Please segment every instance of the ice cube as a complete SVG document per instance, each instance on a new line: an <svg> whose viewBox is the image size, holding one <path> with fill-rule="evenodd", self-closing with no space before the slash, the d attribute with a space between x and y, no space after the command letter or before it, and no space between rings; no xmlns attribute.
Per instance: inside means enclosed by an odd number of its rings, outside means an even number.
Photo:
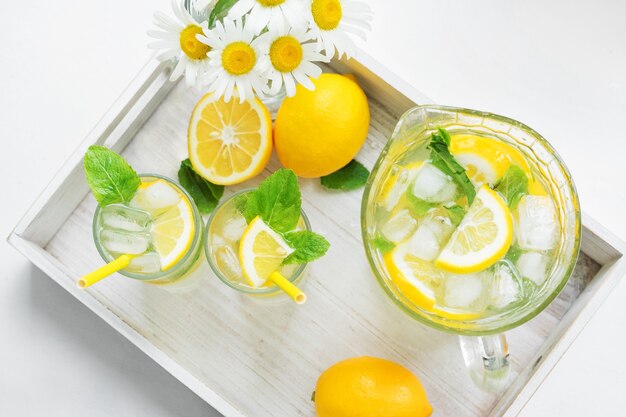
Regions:
<svg viewBox="0 0 626 417"><path fill-rule="evenodd" d="M226 239L234 242L239 240L243 234L247 226L246 220L243 216L237 215L239 216L232 217L225 221L222 228L222 237Z"/></svg>
<svg viewBox="0 0 626 417"><path fill-rule="evenodd" d="M137 232L145 230L151 220L151 216L147 212L128 207L121 204L112 204L105 207L101 210L101 214L102 224L105 228L112 229L124 230L132 232Z"/></svg>
<svg viewBox="0 0 626 417"><path fill-rule="evenodd" d="M238 257L234 250L229 246L222 246L217 248L215 256L217 265L219 269L228 279L235 280L239 280L242 276L242 272Z"/></svg>
<svg viewBox="0 0 626 417"><path fill-rule="evenodd" d="M181 196L177 190L164 181L158 180L144 188L139 190L131 201L130 205L133 207L148 211L153 214L161 213L165 211L169 208L177 204L180 200Z"/></svg>
<svg viewBox="0 0 626 417"><path fill-rule="evenodd" d="M559 231L559 224L557 220L555 208L550 198L543 196L526 195L520 200L515 217L515 233L518 245L523 249L530 250L549 250L555 248L557 243Z"/></svg>
<svg viewBox="0 0 626 417"><path fill-rule="evenodd" d="M405 209L392 216L381 228L381 233L388 239L393 242L397 243L404 240L414 232L418 222L411 216L409 211Z"/></svg>
<svg viewBox="0 0 626 417"><path fill-rule="evenodd" d="M413 235L410 239L410 253L419 258L428 261L432 261L437 257L453 231L453 227L448 217L435 215L427 217L421 222Z"/></svg>
<svg viewBox="0 0 626 417"><path fill-rule="evenodd" d="M523 298L523 287L519 273L513 264L507 260L503 260L496 263L487 273L492 274L491 279L490 295L488 304L498 309L503 308L510 304L518 301Z"/></svg>
<svg viewBox="0 0 626 417"><path fill-rule="evenodd" d="M155 252L149 252L140 256L133 258L130 262L126 269L132 272L136 272L146 274L151 274L156 273L161 271L161 259L159 255Z"/></svg>
<svg viewBox="0 0 626 417"><path fill-rule="evenodd" d="M146 233L142 233L103 229L100 234L100 239L102 244L107 251L117 254L124 254L135 255L144 253L150 245L150 235Z"/></svg>
<svg viewBox="0 0 626 417"><path fill-rule="evenodd" d="M457 192L455 183L444 173L430 164L425 164L417 173L413 182L412 193L415 197L431 202L445 202L453 200Z"/></svg>
<svg viewBox="0 0 626 417"><path fill-rule="evenodd" d="M543 284L547 277L548 257L542 253L534 252L528 252L521 254L517 262L517 266L521 276L532 281L539 286Z"/></svg>
<svg viewBox="0 0 626 417"><path fill-rule="evenodd" d="M443 302L446 307L456 308L466 310L475 311L484 309L484 284L482 274L478 273L474 274L448 274L444 281L444 289Z"/></svg>

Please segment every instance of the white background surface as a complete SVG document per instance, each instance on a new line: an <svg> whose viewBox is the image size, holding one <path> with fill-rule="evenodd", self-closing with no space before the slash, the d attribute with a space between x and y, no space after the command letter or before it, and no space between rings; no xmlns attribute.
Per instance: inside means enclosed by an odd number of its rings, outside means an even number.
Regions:
<svg viewBox="0 0 626 417"><path fill-rule="evenodd" d="M585 211L626 240L626 177L624 169L626 146L621 124L626 112L626 2L620 0L540 0L509 2L494 0L455 1L433 0L370 0L375 13L374 29L366 46L368 52L438 103L487 110L509 116L532 126L552 142L573 172ZM0 3L0 57L0 165L1 197L0 236L6 237L25 210L149 56L145 31L150 27L152 10L169 8L167 0L45 1L12 2L5 0ZM212 416L218 414L2 241L0 245L0 416ZM622 281L524 410L522 416L554 416L623 415L626 405L626 366L623 353L626 347L626 283Z"/></svg>

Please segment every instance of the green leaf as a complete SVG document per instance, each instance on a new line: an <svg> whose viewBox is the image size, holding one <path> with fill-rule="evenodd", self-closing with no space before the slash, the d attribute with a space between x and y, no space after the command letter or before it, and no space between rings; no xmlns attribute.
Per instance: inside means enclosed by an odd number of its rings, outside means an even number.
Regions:
<svg viewBox="0 0 626 417"><path fill-rule="evenodd" d="M362 164L355 160L351 160L347 165L335 172L325 176L321 177L321 185L328 189L347 191L357 189L364 186L369 176L369 171Z"/></svg>
<svg viewBox="0 0 626 417"><path fill-rule="evenodd" d="M431 209L438 206L438 203L433 203L422 199L415 196L410 192L406 193L409 203L411 204L409 208L411 212L412 212L414 216L419 217L423 216Z"/></svg>
<svg viewBox="0 0 626 417"><path fill-rule="evenodd" d="M476 193L474 186L468 178L464 168L458 163L449 151L450 137L447 131L439 127L437 133L433 133L431 137L431 141L429 145L431 164L452 178L454 182L458 185L467 197L469 205L472 203Z"/></svg>
<svg viewBox="0 0 626 417"><path fill-rule="evenodd" d="M300 264L310 262L323 256L327 251L330 245L328 241L322 236L311 231L295 231L284 234L285 239L290 246L296 250L283 260L283 264Z"/></svg>
<svg viewBox="0 0 626 417"><path fill-rule="evenodd" d="M519 167L515 165L511 165L494 188L494 190L500 193L504 197L508 204L510 209L514 211L523 195L528 194L528 178L523 170Z"/></svg>
<svg viewBox="0 0 626 417"><path fill-rule="evenodd" d="M523 252L521 248L519 246L513 245L512 245L508 251L505 257L514 263L517 262L517 261Z"/></svg>
<svg viewBox="0 0 626 417"><path fill-rule="evenodd" d="M141 183L140 178L130 165L118 154L108 149L101 146L92 145L88 149L84 158L84 168L87 182L100 206L105 206L110 204L127 202L131 200Z"/></svg>
<svg viewBox="0 0 626 417"><path fill-rule="evenodd" d="M301 214L301 196L296 175L292 170L286 169L279 169L263 181L256 190L249 194L243 214L248 223L258 215L265 223L274 230L280 233L286 233L295 229L300 218Z"/></svg>
<svg viewBox="0 0 626 417"><path fill-rule="evenodd" d="M244 214L247 203L249 197L249 193L238 194L234 199L235 209L243 215Z"/></svg>
<svg viewBox="0 0 626 417"><path fill-rule="evenodd" d="M222 20L227 15L229 11L232 7L238 0L218 0L211 12L209 16L208 23L209 28L213 28L218 20Z"/></svg>
<svg viewBox="0 0 626 417"><path fill-rule="evenodd" d="M449 207L445 207L448 212L451 221L453 225L458 226L462 220L466 213L466 210L461 206L456 204Z"/></svg>
<svg viewBox="0 0 626 417"><path fill-rule="evenodd" d="M395 244L387 239L383 236L379 234L375 237L375 238L373 242L374 246L378 249L379 249L381 253L385 253L395 248Z"/></svg>
<svg viewBox="0 0 626 417"><path fill-rule="evenodd" d="M192 197L201 214L208 214L214 210L223 194L224 190L224 186L214 184L201 177L194 169L189 159L182 161L178 173L178 178L179 182Z"/></svg>

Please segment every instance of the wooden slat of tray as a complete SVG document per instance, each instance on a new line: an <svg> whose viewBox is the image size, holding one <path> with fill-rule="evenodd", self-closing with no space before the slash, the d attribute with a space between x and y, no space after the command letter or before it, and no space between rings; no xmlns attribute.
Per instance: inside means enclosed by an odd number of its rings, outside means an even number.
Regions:
<svg viewBox="0 0 626 417"><path fill-rule="evenodd" d="M88 290L93 297L245 416L314 416L310 396L318 376L326 367L343 358L361 355L381 356L403 363L420 376L439 416L470 416L487 415L500 398L477 391L467 375L455 337L423 326L406 316L387 299L370 272L360 238L360 191L337 193L322 191L317 180L301 180L305 208L315 230L327 236L332 245L327 257L311 265L305 286L310 301L304 306L298 307L289 303L278 306L259 305L228 288L213 276L206 264L194 273L203 280L194 292L170 293L159 288L123 278L106 280ZM190 112L200 95L178 84L122 153L139 172L157 172L175 178L180 161L186 157L186 129ZM92 241L91 224L95 202L89 194L45 247L64 266L69 276L77 277L102 264ZM571 288L537 318L509 334L514 372L524 369L576 296ZM391 113L370 96L372 123L368 140L357 159L371 167L395 125L398 115ZM593 276L599 265L583 254L575 273L581 279ZM264 174L240 186L227 188L226 196L239 189L254 186L279 165L273 159Z"/></svg>

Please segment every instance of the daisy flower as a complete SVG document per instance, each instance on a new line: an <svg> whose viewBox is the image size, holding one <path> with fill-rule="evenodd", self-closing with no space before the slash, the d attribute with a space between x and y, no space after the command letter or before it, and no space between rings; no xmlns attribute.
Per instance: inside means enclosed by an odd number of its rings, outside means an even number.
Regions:
<svg viewBox="0 0 626 417"><path fill-rule="evenodd" d="M329 62L328 58L317 51L317 43L305 43L312 39L311 33L301 26L288 29L278 30L271 30L259 37L261 51L263 52L261 67L271 82L271 86L268 93L275 96L284 85L288 97L295 95L296 87L296 81L311 91L315 88L310 77L317 78L322 72L321 68L312 62Z"/></svg>
<svg viewBox="0 0 626 417"><path fill-rule="evenodd" d="M204 28L204 35L197 35L198 40L212 48L208 54L209 60L209 65L206 75L206 83L210 85L209 90L219 96L223 96L228 103L236 91L242 103L246 98L252 99L255 95L262 96L267 87L267 79L259 65L261 54L259 48L259 41L252 30L239 19L233 21L226 18L223 23L218 21L214 29Z"/></svg>
<svg viewBox="0 0 626 417"><path fill-rule="evenodd" d="M246 24L250 25L255 34L259 34L264 28L268 27L275 30L283 30L290 26L298 26L307 25L304 19L305 11L303 0L238 0L236 4L229 11L228 18L233 19L240 19L249 12L251 13L246 17Z"/></svg>
<svg viewBox="0 0 626 417"><path fill-rule="evenodd" d="M372 18L372 12L369 6L364 2L355 0L311 0L309 12L310 28L318 42L318 50L324 50L326 55L331 59L337 49L339 59L345 54L349 58L354 56L356 45L349 35L356 35L364 39L366 38L366 30L372 30L369 22Z"/></svg>
<svg viewBox="0 0 626 417"><path fill-rule="evenodd" d="M187 86L195 86L199 76L208 69L209 61L207 54L211 48L201 42L195 37L203 32L203 26L207 23L199 24L182 6L180 1L172 0L172 7L176 20L161 12L155 12L154 21L160 30L148 30L148 35L158 40L147 45L152 49L163 50L157 57L161 61L172 59L177 59L178 61L170 77L170 81L175 81L184 74Z"/></svg>

